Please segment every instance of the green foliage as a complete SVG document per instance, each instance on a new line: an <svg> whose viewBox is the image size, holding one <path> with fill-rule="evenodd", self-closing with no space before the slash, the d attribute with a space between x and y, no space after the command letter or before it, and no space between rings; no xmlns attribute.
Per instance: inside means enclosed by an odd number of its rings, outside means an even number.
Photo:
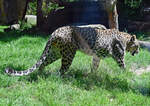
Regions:
<svg viewBox="0 0 150 106"><path fill-rule="evenodd" d="M125 0L125 2L124 0L125 4L132 8L139 8L140 4L141 4L142 0Z"/></svg>
<svg viewBox="0 0 150 106"><path fill-rule="evenodd" d="M20 30L23 30L21 31L26 30L32 28L33 25L28 23L24 21L19 21L20 27L19 31Z"/></svg>
<svg viewBox="0 0 150 106"><path fill-rule="evenodd" d="M44 15L48 14L51 10L55 9L59 9L59 8L58 4L56 4L49 2L46 0L44 0L42 6L42 10ZM29 3L28 10L27 9L27 14L31 14L36 15L37 2L36 4L37 0L34 1Z"/></svg>
<svg viewBox="0 0 150 106"><path fill-rule="evenodd" d="M5 28L8 28L8 26L0 26L0 32L3 32Z"/></svg>
<svg viewBox="0 0 150 106"><path fill-rule="evenodd" d="M48 1L50 0L43 0L42 9L44 15L46 15L52 10L57 9L61 9L64 7L59 7L58 4L52 3ZM31 14L36 15L36 11L37 3L36 4L37 0L33 0L35 1L29 3L28 7L27 14ZM64 1L69 2L77 1L79 0L66 0Z"/></svg>
<svg viewBox="0 0 150 106"><path fill-rule="evenodd" d="M64 79L57 74L58 69L59 71L61 61L59 60L52 64L47 67L44 71L43 75L38 75L36 72L28 76L20 77L15 77L9 76L4 73L4 69L7 67L13 67L14 69L21 70L27 69L36 63L44 49L44 47L49 37L45 37L42 35L35 34L33 35L22 33L18 32L0 33L0 58L1 62L0 67L0 106L97 106L105 105L108 106L146 106L150 105L150 96L149 98L150 90L150 74L145 74L138 76L133 72L129 70L134 67L134 69L141 67L146 66L150 64L150 53L145 50L140 50L139 54L135 56L131 56L128 52L124 58L128 69L124 70L120 69L115 61L111 58L102 59L100 63L99 69L94 73L90 73L91 63L92 57L86 55L80 52L77 52L74 61Z"/></svg>
<svg viewBox="0 0 150 106"><path fill-rule="evenodd" d="M140 20L142 16L141 11L140 13L142 6L142 4L146 1L142 0L118 0L118 6L119 8L118 9L120 13L120 15L127 18L131 20L134 20L135 22L135 18L137 20Z"/></svg>
<svg viewBox="0 0 150 106"><path fill-rule="evenodd" d="M59 9L63 9L63 7L59 7L59 5L54 3L43 1L42 7L43 15L45 15L45 16L49 14L52 10Z"/></svg>
<svg viewBox="0 0 150 106"><path fill-rule="evenodd" d="M27 14L32 15L30 14L35 15L36 15L36 9L37 5L36 1L38 0L34 0L34 2L30 2L28 6L27 13Z"/></svg>

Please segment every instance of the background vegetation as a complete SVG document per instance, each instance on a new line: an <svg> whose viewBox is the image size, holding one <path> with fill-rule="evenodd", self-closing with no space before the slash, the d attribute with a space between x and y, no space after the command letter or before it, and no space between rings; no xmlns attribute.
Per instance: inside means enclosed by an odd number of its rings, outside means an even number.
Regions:
<svg viewBox="0 0 150 106"><path fill-rule="evenodd" d="M143 18L144 13L143 10L145 7L150 6L150 1L148 0L118 0L118 11L122 12L121 13L121 15L123 15L127 17L132 20L142 20Z"/></svg>
<svg viewBox="0 0 150 106"><path fill-rule="evenodd" d="M52 11L50 10L59 9L63 8L64 7L59 7L58 4L50 2L49 0L43 0L43 7L42 8L44 16L45 15L49 13L50 12ZM36 15L36 11L37 3L36 4L37 0L33 0L35 1L30 2L28 6L27 14L29 14ZM79 1L77 0L64 0L62 1L68 2Z"/></svg>
<svg viewBox="0 0 150 106"><path fill-rule="evenodd" d="M118 11L120 11L120 9L123 10L124 14L125 15L131 18L132 19L136 19L134 18L138 16L139 17L140 17L144 14L141 13L139 14L143 8L144 5L145 7L145 4L150 3L146 0L119 0L118 3L118 9L119 7ZM48 1L50 0L43 0L43 8L42 6L43 13L44 15L48 14L51 10L58 9L60 9L64 7L59 7L58 4L52 3ZM36 0L32 1L34 2L30 2L28 7L27 14L31 14L36 15L36 4L37 6ZM78 1L80 0L65 0L63 1L68 2Z"/></svg>

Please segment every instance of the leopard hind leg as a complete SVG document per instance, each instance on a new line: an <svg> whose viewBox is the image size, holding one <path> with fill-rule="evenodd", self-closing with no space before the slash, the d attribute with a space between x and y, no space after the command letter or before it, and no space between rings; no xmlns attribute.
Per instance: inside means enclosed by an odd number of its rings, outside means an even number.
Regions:
<svg viewBox="0 0 150 106"><path fill-rule="evenodd" d="M77 50L73 45L69 45L69 44L65 46L64 47L61 52L62 58L61 63L61 67L59 71L60 73L60 75L64 75L64 73L68 70L71 65L76 53L76 49Z"/></svg>
<svg viewBox="0 0 150 106"><path fill-rule="evenodd" d="M46 66L47 66L52 63L61 58L60 51L59 49L58 51L58 48L52 46L50 49L50 50L47 54L45 61L40 65L39 70L39 74L41 74Z"/></svg>
<svg viewBox="0 0 150 106"><path fill-rule="evenodd" d="M96 70L97 72L98 66L99 68L100 58L98 56L94 55L93 57L92 64L91 72L94 73Z"/></svg>

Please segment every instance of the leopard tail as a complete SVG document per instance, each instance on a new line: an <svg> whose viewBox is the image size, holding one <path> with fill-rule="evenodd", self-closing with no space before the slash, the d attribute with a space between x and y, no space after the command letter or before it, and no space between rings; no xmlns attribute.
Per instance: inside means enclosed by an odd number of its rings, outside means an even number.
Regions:
<svg viewBox="0 0 150 106"><path fill-rule="evenodd" d="M47 56L49 52L47 51L51 49L47 49L50 48L51 44L50 40L49 40L42 55L40 59L39 58L39 62L38 60L37 63L30 68L26 70L18 71L10 68L6 68L5 71L8 75L15 76L21 76L28 75L33 72L40 67L42 63L46 60L46 56Z"/></svg>

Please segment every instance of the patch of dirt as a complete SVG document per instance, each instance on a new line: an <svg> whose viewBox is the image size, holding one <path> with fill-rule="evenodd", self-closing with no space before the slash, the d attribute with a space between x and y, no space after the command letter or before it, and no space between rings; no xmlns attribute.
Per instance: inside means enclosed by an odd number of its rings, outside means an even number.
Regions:
<svg viewBox="0 0 150 106"><path fill-rule="evenodd" d="M137 69L134 68L134 63L133 66L131 69L131 71L135 73L136 75L140 75L144 73L150 72L150 65L146 67L142 67ZM148 50L150 53L150 42L144 41L139 41L141 47Z"/></svg>
<svg viewBox="0 0 150 106"><path fill-rule="evenodd" d="M148 67L144 67L136 69L135 69L130 70L136 74L136 75L140 75L144 73L150 72L150 66L146 66Z"/></svg>

